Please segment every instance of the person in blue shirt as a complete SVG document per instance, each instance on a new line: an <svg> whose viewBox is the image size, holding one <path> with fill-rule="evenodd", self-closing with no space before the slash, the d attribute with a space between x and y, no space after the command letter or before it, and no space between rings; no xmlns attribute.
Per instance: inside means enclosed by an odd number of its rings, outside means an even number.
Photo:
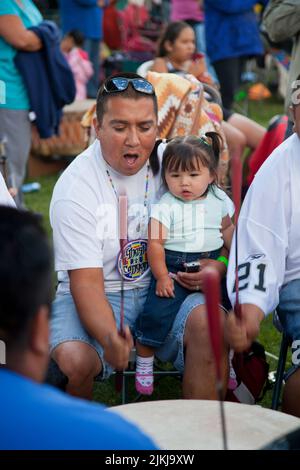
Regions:
<svg viewBox="0 0 300 470"><path fill-rule="evenodd" d="M22 196L21 187L25 176L26 166L31 144L31 125L29 117L30 107L28 93L21 75L16 66L14 60L18 50L29 51L37 51L43 46L37 35L28 29L33 26L37 26L42 20L42 16L31 0L1 0L0 5L0 137L6 137L6 153L8 165L9 181L9 186L18 190L15 200L18 206L22 206Z"/></svg>
<svg viewBox="0 0 300 470"><path fill-rule="evenodd" d="M0 450L21 450L77 449L81 450L94 449L156 449L154 443L132 424L98 404L92 404L80 399L71 397L49 386L42 384L47 366L49 347L48 341L51 294L52 254L45 235L35 215L9 207L0 206L0 386Z"/></svg>
<svg viewBox="0 0 300 470"><path fill-rule="evenodd" d="M229 112L232 108L235 93L239 87L241 74L246 60L251 57L263 54L263 48L259 33L258 21L254 9L255 4L259 3L257 0L204 0L205 16L205 28L207 52L219 79L223 105ZM260 3L267 4L267 0L261 0Z"/></svg>

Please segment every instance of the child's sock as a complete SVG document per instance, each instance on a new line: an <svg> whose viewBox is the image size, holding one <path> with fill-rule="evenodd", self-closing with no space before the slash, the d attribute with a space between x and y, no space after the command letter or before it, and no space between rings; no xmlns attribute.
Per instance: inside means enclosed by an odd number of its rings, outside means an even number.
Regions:
<svg viewBox="0 0 300 470"><path fill-rule="evenodd" d="M154 356L146 357L136 356L136 366L135 383L136 391L144 395L151 395L153 392L153 366Z"/></svg>
<svg viewBox="0 0 300 470"><path fill-rule="evenodd" d="M236 389L238 384L237 385L236 374L232 364L232 360L234 353L235 352L231 349L229 353L229 372L228 389L230 390L234 390Z"/></svg>

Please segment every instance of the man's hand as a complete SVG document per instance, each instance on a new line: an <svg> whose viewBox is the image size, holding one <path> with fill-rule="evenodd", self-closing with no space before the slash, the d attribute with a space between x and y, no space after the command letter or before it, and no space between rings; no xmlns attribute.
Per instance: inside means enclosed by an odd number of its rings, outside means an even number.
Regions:
<svg viewBox="0 0 300 470"><path fill-rule="evenodd" d="M156 288L156 295L162 297L174 297L174 281L167 275L162 277L157 279Z"/></svg>
<svg viewBox="0 0 300 470"><path fill-rule="evenodd" d="M218 271L220 275L220 278L222 278L226 272L226 266L222 263L216 260L210 259L201 259L201 268L199 272L193 273L177 272L177 275L173 277L179 284L188 289L192 291L202 290L203 284L203 280L205 272L205 267L212 267Z"/></svg>
<svg viewBox="0 0 300 470"><path fill-rule="evenodd" d="M235 351L240 352L247 350L258 335L260 324L265 315L262 310L255 305L251 304L243 304L241 307L241 319L237 318L235 314L231 312L225 317L225 340Z"/></svg>
<svg viewBox="0 0 300 470"><path fill-rule="evenodd" d="M134 344L130 330L128 326L125 326L124 331L124 337L119 332L115 331L107 336L104 343L104 359L113 367L118 370L123 370L127 368L128 364L129 356Z"/></svg>

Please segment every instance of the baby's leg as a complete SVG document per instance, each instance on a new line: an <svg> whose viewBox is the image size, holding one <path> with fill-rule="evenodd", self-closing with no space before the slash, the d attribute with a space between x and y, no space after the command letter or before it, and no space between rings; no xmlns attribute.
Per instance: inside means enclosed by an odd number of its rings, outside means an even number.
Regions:
<svg viewBox="0 0 300 470"><path fill-rule="evenodd" d="M137 355L136 358L136 366L135 385L137 392L146 395L151 395L153 392L153 380L154 382L153 373L154 348L147 345L144 345L137 341L136 346Z"/></svg>

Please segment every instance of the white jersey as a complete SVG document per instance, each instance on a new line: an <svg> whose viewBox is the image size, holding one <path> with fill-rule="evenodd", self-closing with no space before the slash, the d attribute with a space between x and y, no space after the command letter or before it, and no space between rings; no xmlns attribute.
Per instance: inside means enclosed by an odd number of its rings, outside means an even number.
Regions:
<svg viewBox="0 0 300 470"><path fill-rule="evenodd" d="M12 207L16 207L16 205L13 199L8 190L1 172L0 173L0 205L3 205Z"/></svg>
<svg viewBox="0 0 300 470"><path fill-rule="evenodd" d="M279 293L282 286L293 280L300 279L300 140L296 133L289 138L278 147L277 147L259 170L247 194L239 217L238 230L239 300L241 304L246 303L256 304L266 314L272 312L279 303ZM235 237L233 238L227 277L227 287L229 296L233 306L235 302L234 284L235 264Z"/></svg>
<svg viewBox="0 0 300 470"><path fill-rule="evenodd" d="M118 200L116 195L126 191L128 202L128 240L147 239L147 232L149 205L155 203L163 193L160 173L154 177L151 170L147 171L147 163L136 175L125 176L118 173L106 164L101 152L100 142L96 140L90 147L76 158L62 174L55 186L50 206L50 219L53 231L55 258L55 268L58 273L59 286L57 291L61 293L69 292L69 277L67 271L84 268L103 268L105 291L120 291L121 281L118 264L120 250L119 233ZM140 277L137 269L132 276L133 282L125 282L125 289L148 285L150 278L149 270L145 269L145 275ZM128 251L128 268L132 273L136 266L132 261L142 259L139 255L139 249L135 243ZM149 176L147 204L145 211L144 204L145 184ZM160 144L158 153L161 159L165 144ZM142 247L145 253L146 243Z"/></svg>

